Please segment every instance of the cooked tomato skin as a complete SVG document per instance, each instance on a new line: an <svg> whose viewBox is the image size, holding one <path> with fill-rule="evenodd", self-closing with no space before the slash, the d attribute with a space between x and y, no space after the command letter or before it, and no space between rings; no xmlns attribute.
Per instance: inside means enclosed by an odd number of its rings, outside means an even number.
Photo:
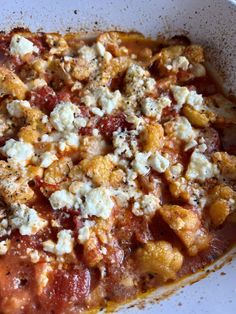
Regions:
<svg viewBox="0 0 236 314"><path fill-rule="evenodd" d="M49 113L53 110L56 105L58 101L58 97L54 91L53 89L48 86L44 86L31 91L30 94L29 99L31 104Z"/></svg>
<svg viewBox="0 0 236 314"><path fill-rule="evenodd" d="M116 113L118 114L111 115L107 115L101 118L98 123L98 127L101 133L104 137L108 138L112 137L113 131L114 133L117 129L121 128L121 130L128 129L131 127L131 124L126 121L126 118L124 114L122 113Z"/></svg>
<svg viewBox="0 0 236 314"><path fill-rule="evenodd" d="M90 272L87 268L76 266L70 266L65 270L63 269L59 270L55 270L50 281L44 291L40 299L40 304L42 308L46 311L55 311L55 313L63 313L71 307L81 308L85 302L86 298L90 292L91 278Z"/></svg>

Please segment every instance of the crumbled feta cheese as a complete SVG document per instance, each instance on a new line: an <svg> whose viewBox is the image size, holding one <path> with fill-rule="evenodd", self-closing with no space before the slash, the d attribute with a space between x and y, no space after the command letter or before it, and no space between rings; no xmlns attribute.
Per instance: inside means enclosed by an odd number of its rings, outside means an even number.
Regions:
<svg viewBox="0 0 236 314"><path fill-rule="evenodd" d="M112 54L110 52L106 51L105 51L104 55L104 59L106 63L109 63L110 62L112 58Z"/></svg>
<svg viewBox="0 0 236 314"><path fill-rule="evenodd" d="M74 241L73 237L72 236L72 231L70 230L61 230L57 235L58 240L56 245L55 248L56 255L62 255L71 253L73 251Z"/></svg>
<svg viewBox="0 0 236 314"><path fill-rule="evenodd" d="M0 255L5 255L9 249L10 245L10 240L6 239L8 240L4 240L0 241Z"/></svg>
<svg viewBox="0 0 236 314"><path fill-rule="evenodd" d="M34 250L30 248L27 248L26 252L28 256L29 255L30 258L32 263L38 263L40 259L40 255L38 250Z"/></svg>
<svg viewBox="0 0 236 314"><path fill-rule="evenodd" d="M77 133L73 133L71 132L64 135L64 140L65 144L69 146L74 148L78 148L79 147L80 139L78 134Z"/></svg>
<svg viewBox="0 0 236 314"><path fill-rule="evenodd" d="M174 132L175 136L182 140L186 142L188 142L196 137L196 133L192 127L192 126L188 120L188 119L182 116L179 116L174 122Z"/></svg>
<svg viewBox="0 0 236 314"><path fill-rule="evenodd" d="M74 195L66 190L62 189L64 190L59 190L51 194L51 195L49 198L50 203L53 209L55 210L66 207L67 208L72 208L74 204Z"/></svg>
<svg viewBox="0 0 236 314"><path fill-rule="evenodd" d="M6 141L5 145L1 148L2 153L6 155L7 157L11 158L14 162L21 163L25 163L31 159L32 158L34 154L34 150L33 146L29 143L26 143L22 141L17 141L13 139L9 139L11 140Z"/></svg>
<svg viewBox="0 0 236 314"><path fill-rule="evenodd" d="M85 104L86 106L91 107L96 106L97 99L94 94L92 94L90 90L86 90L84 93L83 97L81 98L81 102Z"/></svg>
<svg viewBox="0 0 236 314"><path fill-rule="evenodd" d="M22 36L18 34L13 35L13 36L11 40L10 47L10 54L13 55L18 55L21 57L25 55L26 54L36 52L34 53L38 53L39 51L38 47L37 47L29 40Z"/></svg>
<svg viewBox="0 0 236 314"><path fill-rule="evenodd" d="M152 78L150 78L150 73L144 69L139 65L135 64L131 64L127 70L125 78L126 86L125 91L126 89L126 94L135 97L135 99L139 99L143 97L146 93L147 94L154 92L156 88L156 81Z"/></svg>
<svg viewBox="0 0 236 314"><path fill-rule="evenodd" d="M219 171L216 165L211 163L204 155L196 150L192 153L191 157L186 174L186 178L190 180L194 180L196 179L200 181L203 181L218 175Z"/></svg>
<svg viewBox="0 0 236 314"><path fill-rule="evenodd" d="M179 56L175 58L172 62L172 69L175 71L179 71L177 70L181 69L185 71L188 70L189 64L189 63L188 59L184 56Z"/></svg>
<svg viewBox="0 0 236 314"><path fill-rule="evenodd" d="M91 112L96 115L100 117L101 117L105 114L104 113L100 108L94 107L92 109L91 107Z"/></svg>
<svg viewBox="0 0 236 314"><path fill-rule="evenodd" d="M79 229L78 237L78 241L82 244L83 244L89 239L90 235L90 228L94 226L95 224L95 222L94 221L90 221L86 220L82 228Z"/></svg>
<svg viewBox="0 0 236 314"><path fill-rule="evenodd" d="M95 128L92 130L92 135L96 137L99 135L99 129Z"/></svg>
<svg viewBox="0 0 236 314"><path fill-rule="evenodd" d="M70 102L59 102L53 110L50 115L50 120L55 129L62 132L66 131L70 131L73 130L74 126L74 119L75 119L74 115L76 111L76 106Z"/></svg>
<svg viewBox="0 0 236 314"><path fill-rule="evenodd" d="M87 61L87 62L91 62L92 60L96 59L96 55L97 57L95 46L90 47L85 45L83 45L79 50L78 52L80 57L81 57Z"/></svg>
<svg viewBox="0 0 236 314"><path fill-rule="evenodd" d="M74 121L74 124L76 128L79 128L86 127L87 123L88 123L88 119L83 117L76 117Z"/></svg>
<svg viewBox="0 0 236 314"><path fill-rule="evenodd" d="M172 176L172 179L176 179L180 177L182 175L184 168L182 164L178 163L174 165L173 165L169 168Z"/></svg>
<svg viewBox="0 0 236 314"><path fill-rule="evenodd" d="M77 195L83 196L92 190L91 182L88 181L88 182L73 181L70 186L69 189L70 192Z"/></svg>
<svg viewBox="0 0 236 314"><path fill-rule="evenodd" d="M58 160L57 156L54 153L50 152L47 152L43 153L40 157L41 160L40 167L44 168L48 168L55 160Z"/></svg>
<svg viewBox="0 0 236 314"><path fill-rule="evenodd" d="M111 193L108 189L103 187L98 187L100 188L95 188L90 191L85 197L85 202L84 206L82 210L82 215L83 217L94 216L100 217L104 219L110 218L109 217L114 206L114 203L111 197Z"/></svg>
<svg viewBox="0 0 236 314"><path fill-rule="evenodd" d="M187 97L189 95L189 91L187 87L176 86L172 86L171 88L174 98L176 101L178 106L181 107L186 103Z"/></svg>
<svg viewBox="0 0 236 314"><path fill-rule="evenodd" d="M47 226L47 221L39 216L36 210L27 206L23 204L13 204L11 208L12 210L12 214L10 218L10 224L13 229L19 229L20 234L23 235L33 235L35 234L42 229Z"/></svg>
<svg viewBox="0 0 236 314"><path fill-rule="evenodd" d="M24 110L25 108L29 108L31 107L29 102L28 101L18 100L13 100L13 101L7 104L7 109L10 115L17 118L20 118L24 116Z"/></svg>
<svg viewBox="0 0 236 314"><path fill-rule="evenodd" d="M8 235L8 229L7 231L8 227L9 223L8 225L8 219L4 218L2 220L1 218L0 225L0 237L5 236L7 233Z"/></svg>
<svg viewBox="0 0 236 314"><path fill-rule="evenodd" d="M147 194L142 197L141 202L140 204L144 215L151 215L155 213L156 211L160 206L160 199L152 194Z"/></svg>
<svg viewBox="0 0 236 314"><path fill-rule="evenodd" d="M119 128L117 131L113 133L113 145L115 149L114 154L116 155L120 155L124 154L124 156L128 158L132 157L133 153L138 150L137 149L138 144L137 142L136 135L138 135L138 132L135 130L127 131L123 131L121 132Z"/></svg>
<svg viewBox="0 0 236 314"><path fill-rule="evenodd" d="M158 172L161 173L165 172L168 169L169 165L170 164L168 159L162 156L159 152L155 152L150 158L149 160L149 164L152 168L153 169Z"/></svg>
<svg viewBox="0 0 236 314"><path fill-rule="evenodd" d="M202 107L203 103L203 98L201 94L197 94L196 91L190 91L186 99L186 103L192 106L194 109L199 111L203 109Z"/></svg>
<svg viewBox="0 0 236 314"><path fill-rule="evenodd" d="M160 119L162 114L162 110L166 107L170 106L171 105L171 101L168 97L162 96L156 100L150 97L144 98L142 102L142 111L145 116L150 117L154 117L158 120Z"/></svg>
<svg viewBox="0 0 236 314"><path fill-rule="evenodd" d="M44 251L52 253L59 256L63 256L62 255L71 253L73 250L74 243L74 239L72 236L72 231L70 230L65 230L65 229L58 232L57 236L58 240L57 243L55 243L51 240L44 241L43 243L43 247Z"/></svg>
<svg viewBox="0 0 236 314"><path fill-rule="evenodd" d="M46 115L45 114L42 118L41 122L44 124L47 124L48 122L48 116Z"/></svg>
<svg viewBox="0 0 236 314"><path fill-rule="evenodd" d="M101 107L101 108L104 113L111 114L113 110L118 108L119 104L121 101L121 94L119 90L117 90L113 92L109 91L110 90L106 87L100 87L97 92L98 96L98 102Z"/></svg>
<svg viewBox="0 0 236 314"><path fill-rule="evenodd" d="M93 93L90 92L92 91L86 91L83 96L81 100L85 105L91 107L95 107L90 110L95 114L99 116L103 116L105 113L110 114L111 114L114 109L117 109L121 101L121 94L119 90L112 92L107 88L109 87L100 87L96 89L95 89ZM100 108L96 107L97 104Z"/></svg>
<svg viewBox="0 0 236 314"><path fill-rule="evenodd" d="M104 46L101 42L97 42L96 45L96 49L99 56L104 57L105 52L106 50Z"/></svg>
<svg viewBox="0 0 236 314"><path fill-rule="evenodd" d="M195 145L196 147L198 143L197 142L195 139L191 139L190 141L186 143L184 150L185 151L187 151L195 147Z"/></svg>
<svg viewBox="0 0 236 314"><path fill-rule="evenodd" d="M134 170L141 175L146 175L149 171L150 169L148 160L151 154L151 153L148 152L148 153L137 152L135 155L135 158L132 163L133 167Z"/></svg>
<svg viewBox="0 0 236 314"><path fill-rule="evenodd" d="M28 83L27 84L27 85L29 89L29 90L33 90L39 88L41 88L47 85L47 82L43 79L36 78L38 79L35 79L31 81Z"/></svg>

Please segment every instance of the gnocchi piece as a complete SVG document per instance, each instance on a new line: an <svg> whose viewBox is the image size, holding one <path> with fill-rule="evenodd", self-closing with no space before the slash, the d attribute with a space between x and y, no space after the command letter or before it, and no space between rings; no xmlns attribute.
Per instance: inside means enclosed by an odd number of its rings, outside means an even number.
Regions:
<svg viewBox="0 0 236 314"><path fill-rule="evenodd" d="M25 99L25 96L27 91L27 87L15 73L6 68L2 66L0 66L0 93L2 96L5 95L11 95L16 98L21 100Z"/></svg>
<svg viewBox="0 0 236 314"><path fill-rule="evenodd" d="M105 155L107 151L107 146L106 142L102 139L98 137L92 136L85 136L81 138L79 150L80 155L82 159L89 159L95 157L93 156L101 155Z"/></svg>
<svg viewBox="0 0 236 314"><path fill-rule="evenodd" d="M217 164L221 171L222 175L226 177L227 178L234 180L236 179L236 156L232 155L230 155L226 152L215 152L212 156L214 162L217 163Z"/></svg>
<svg viewBox="0 0 236 314"><path fill-rule="evenodd" d="M173 247L169 242L165 241L159 241L155 242L149 242L145 244L143 248L139 248L136 253L137 262L142 272L146 273L150 273L157 274L164 282L170 280L174 280L178 271L179 271L183 263L184 258L177 248Z"/></svg>
<svg viewBox="0 0 236 314"><path fill-rule="evenodd" d="M6 161L0 161L0 195L7 204L10 205L17 202L21 203L25 203L33 198L34 194L33 190L29 187L28 183L30 179L24 171L25 170L15 166L14 164L5 162Z"/></svg>
<svg viewBox="0 0 236 314"><path fill-rule="evenodd" d="M145 129L143 133L143 150L147 152L154 152L161 149L163 145L164 135L164 131L163 127L159 124L155 123L157 124L150 124L146 125Z"/></svg>
<svg viewBox="0 0 236 314"><path fill-rule="evenodd" d="M73 164L71 158L67 157L63 157L58 160L55 161L45 170L44 175L44 181L49 184L57 184L64 180L65 180L73 166Z"/></svg>
<svg viewBox="0 0 236 314"><path fill-rule="evenodd" d="M206 113L200 112L194 109L189 105L185 105L183 109L183 112L184 114L188 119L193 126L200 127L205 127L209 126L209 124L210 120Z"/></svg>
<svg viewBox="0 0 236 314"><path fill-rule="evenodd" d="M223 224L230 213L234 212L236 208L236 192L232 190L229 186L222 184L218 185L216 185L212 190L210 194L210 201L209 212L208 212L211 220L214 226L217 227Z"/></svg>
<svg viewBox="0 0 236 314"><path fill-rule="evenodd" d="M209 236L206 232L201 226L201 222L197 214L192 211L177 205L165 205L158 211L163 219L169 226L177 235L187 248L189 255L194 256L200 251L207 248L209 244Z"/></svg>

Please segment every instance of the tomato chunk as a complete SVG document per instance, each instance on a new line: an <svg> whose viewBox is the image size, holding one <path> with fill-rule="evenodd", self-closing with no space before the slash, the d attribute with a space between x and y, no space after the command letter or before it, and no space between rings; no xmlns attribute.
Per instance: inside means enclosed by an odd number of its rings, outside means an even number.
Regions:
<svg viewBox="0 0 236 314"><path fill-rule="evenodd" d="M56 94L53 89L48 86L44 86L42 87L37 89L31 92L30 96L30 100L31 104L36 106L45 111L48 113L49 113L53 110L55 106L58 101L58 98Z"/></svg>
<svg viewBox="0 0 236 314"><path fill-rule="evenodd" d="M98 124L98 127L102 135L108 138L110 138L115 131L119 128L123 129L122 130L126 129L130 129L131 125L131 124L126 121L126 118L124 114L122 113L118 113L114 115L108 115L101 118Z"/></svg>
<svg viewBox="0 0 236 314"><path fill-rule="evenodd" d="M61 303L70 302L74 302L83 303L86 297L89 293L90 287L90 273L88 269L83 269L82 267L78 269L73 268L69 270L59 270L55 271L53 283L51 287L52 291L51 292L55 299L54 301Z"/></svg>

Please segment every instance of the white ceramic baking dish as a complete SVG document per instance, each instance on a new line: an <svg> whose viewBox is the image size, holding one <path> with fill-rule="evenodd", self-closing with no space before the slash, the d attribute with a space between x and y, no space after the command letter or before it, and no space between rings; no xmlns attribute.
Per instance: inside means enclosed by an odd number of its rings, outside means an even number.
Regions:
<svg viewBox="0 0 236 314"><path fill-rule="evenodd" d="M77 31L95 31L111 29L135 30L154 37L161 33L167 36L178 34L187 34L193 41L203 44L206 48L208 59L221 76L225 87L235 93L236 81L236 1L212 0L103 0L39 0L8 0L0 2L1 22L1 29L6 30L20 26L27 27L34 31L40 30L47 31L59 31L64 32L68 30ZM154 301L163 293L168 294L174 287L169 287L161 291L155 291L147 299L136 301L119 308L119 313L136 313L140 311L150 314L158 313L167 314L177 313L186 314L210 313L219 314L231 314L236 313L236 259L233 258L231 262L224 265L220 270L210 273L210 275L194 284L178 290L174 295L162 301ZM228 256L234 256L232 251ZM191 280L196 280L199 275ZM185 281L178 285L187 283ZM224 262L221 260L218 264Z"/></svg>

